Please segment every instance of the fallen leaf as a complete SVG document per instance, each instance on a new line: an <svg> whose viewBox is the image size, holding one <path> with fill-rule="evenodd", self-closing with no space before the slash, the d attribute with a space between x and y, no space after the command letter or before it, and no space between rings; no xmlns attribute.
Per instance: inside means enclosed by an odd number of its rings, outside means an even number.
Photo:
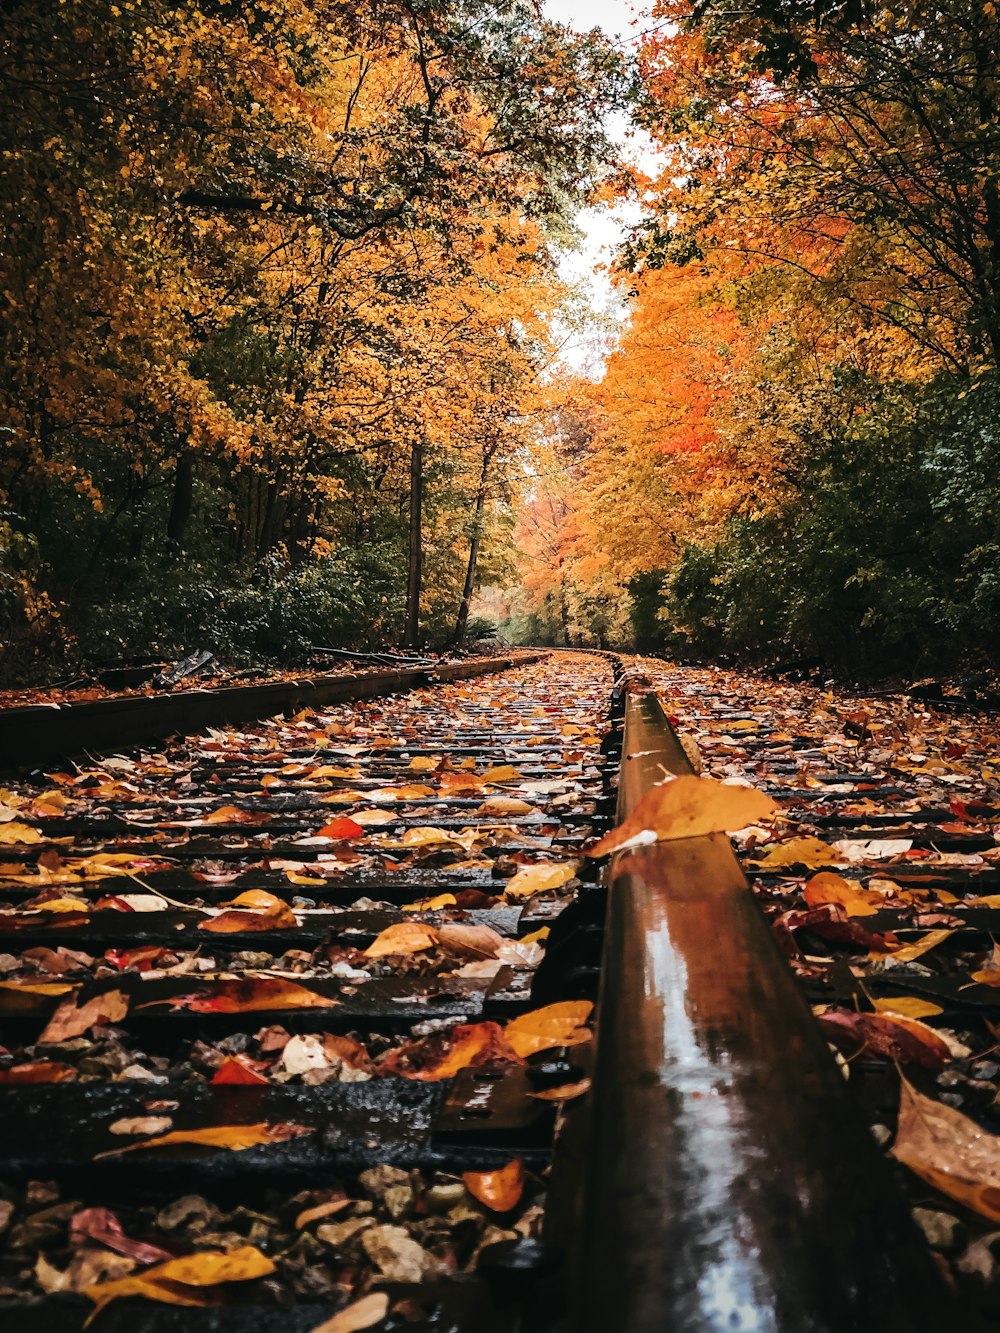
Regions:
<svg viewBox="0 0 1000 1333"><path fill-rule="evenodd" d="M402 911L435 911L442 908L455 905L457 900L454 894L445 893L432 897L413 901L402 906Z"/></svg>
<svg viewBox="0 0 1000 1333"><path fill-rule="evenodd" d="M64 995L76 989L71 983L63 982L4 981L0 981L0 990L18 993L52 996Z"/></svg>
<svg viewBox="0 0 1000 1333"><path fill-rule="evenodd" d="M236 1013L317 1007L332 1007L340 1003L337 999L319 994L299 984L279 978L249 977L240 979L229 979L216 982L202 990L170 998L167 1002L174 1008L185 1008L194 1012L211 1013Z"/></svg>
<svg viewBox="0 0 1000 1333"><path fill-rule="evenodd" d="M92 1239L116 1252L143 1264L148 1264L171 1259L171 1253L154 1244L131 1239L125 1235L120 1222L114 1213L102 1206L82 1210L73 1215L70 1226L70 1237L75 1242L86 1239Z"/></svg>
<svg viewBox="0 0 1000 1333"><path fill-rule="evenodd" d="M230 1251L204 1250L191 1255L173 1259L145 1270L140 1274L90 1286L84 1292L94 1303L98 1311L120 1297L136 1296L169 1304L195 1306L215 1304L214 1296L200 1289L235 1281L242 1281L269 1275L276 1270L273 1262L253 1246L247 1245Z"/></svg>
<svg viewBox="0 0 1000 1333"><path fill-rule="evenodd" d="M269 1085L269 1080L252 1067L246 1060L238 1056L227 1056L218 1068L210 1081L212 1085Z"/></svg>
<svg viewBox="0 0 1000 1333"><path fill-rule="evenodd" d="M220 807L204 816L202 822L212 824L218 823L259 824L269 822L271 816L265 812L252 812L230 804Z"/></svg>
<svg viewBox="0 0 1000 1333"><path fill-rule="evenodd" d="M22 822L14 820L0 824L0 845L21 845L37 843L43 840L43 836L39 830Z"/></svg>
<svg viewBox="0 0 1000 1333"><path fill-rule="evenodd" d="M400 845L407 847L429 846L453 842L453 836L444 830L431 826L418 826L406 830L400 841Z"/></svg>
<svg viewBox="0 0 1000 1333"><path fill-rule="evenodd" d="M386 927L364 951L365 957L376 958L391 955L405 955L423 951L434 947L438 940L438 931L431 926L417 922L402 922Z"/></svg>
<svg viewBox="0 0 1000 1333"><path fill-rule="evenodd" d="M297 1230L301 1230L312 1222L332 1216L349 1206L354 1202L350 1197L344 1197L313 1206L300 1212L295 1219L294 1225Z"/></svg>
<svg viewBox="0 0 1000 1333"><path fill-rule="evenodd" d="M348 817L344 816L333 820L317 830L316 836L330 839L336 841L348 841L362 836L365 828L359 823Z"/></svg>
<svg viewBox="0 0 1000 1333"><path fill-rule="evenodd" d="M506 1212L516 1206L522 1195L524 1187L524 1169L522 1159L516 1158L497 1170L478 1173L468 1172L463 1174L462 1179L469 1193L481 1203L495 1212Z"/></svg>
<svg viewBox="0 0 1000 1333"><path fill-rule="evenodd" d="M476 813L488 815L521 815L531 813L535 808L529 802L513 797L501 795L495 795L488 798L477 807Z"/></svg>
<svg viewBox="0 0 1000 1333"><path fill-rule="evenodd" d="M43 1061L27 1063L0 1071L0 1085L15 1085L60 1082L76 1079L78 1071L72 1066L53 1061Z"/></svg>
<svg viewBox="0 0 1000 1333"><path fill-rule="evenodd" d="M173 1123L172 1119L168 1116L141 1116L123 1118L115 1121L108 1126L109 1132L117 1135L160 1134L170 1129Z"/></svg>
<svg viewBox="0 0 1000 1333"><path fill-rule="evenodd" d="M718 832L734 832L751 824L772 818L779 808L772 798L754 788L725 783L706 777L683 775L657 784L645 793L627 819L603 837L586 852L591 857L606 855L626 847L635 847L658 841L695 837Z"/></svg>
<svg viewBox="0 0 1000 1333"><path fill-rule="evenodd" d="M350 1304L331 1318L316 1326L310 1333L355 1333L372 1327L386 1317L389 1307L389 1297L385 1292L372 1293Z"/></svg>
<svg viewBox="0 0 1000 1333"><path fill-rule="evenodd" d="M437 935L440 946L449 952L473 958L494 958L505 943L504 937L488 926L467 925L462 923L445 923L438 928Z"/></svg>
<svg viewBox="0 0 1000 1333"><path fill-rule="evenodd" d="M856 881L850 881L833 872L822 872L812 876L803 887L803 896L810 908L828 903L837 903L843 907L848 916L863 916L876 914L883 904L879 895L871 894Z"/></svg>
<svg viewBox="0 0 1000 1333"><path fill-rule="evenodd" d="M826 1036L839 1046L846 1041L849 1049L860 1047L884 1058L907 1064L916 1064L932 1070L940 1070L951 1056L948 1045L928 1026L900 1016L862 1013L842 1009L830 1008L816 1017Z"/></svg>
<svg viewBox="0 0 1000 1333"><path fill-rule="evenodd" d="M588 1041L592 1035L589 1029L582 1026L590 1016L594 1007L592 1001L576 1000L555 1003L520 1016L510 1021L504 1029L504 1037L516 1053L523 1058L540 1051L554 1047L575 1045Z"/></svg>
<svg viewBox="0 0 1000 1333"><path fill-rule="evenodd" d="M591 1089L591 1079L586 1077L573 1083L559 1085L551 1088L534 1091L528 1094L535 1099L547 1101L563 1101L570 1100L583 1095Z"/></svg>
<svg viewBox="0 0 1000 1333"><path fill-rule="evenodd" d="M763 849L763 855L757 855L752 858L752 864L764 869L781 868L797 865L802 865L810 869L818 868L843 859L837 855L834 849L819 839L811 836L790 839L785 842Z"/></svg>
<svg viewBox="0 0 1000 1333"><path fill-rule="evenodd" d="M871 1001L877 1012L915 1019L920 1019L939 1015L944 1012L942 1007L931 1002L915 996L895 996L888 998L878 998Z"/></svg>
<svg viewBox="0 0 1000 1333"><path fill-rule="evenodd" d="M290 1123L260 1123L253 1124L213 1126L201 1129L173 1131L118 1148L108 1150L95 1156L97 1160L133 1151L182 1145L191 1145L225 1149L231 1151L241 1151L265 1144L277 1143L314 1132L314 1128Z"/></svg>
<svg viewBox="0 0 1000 1333"><path fill-rule="evenodd" d="M906 962L915 960L936 947L950 936L952 932L950 929L940 929L926 933L913 943L896 948L884 954L877 951L872 955L876 958L883 957L890 958L898 962Z"/></svg>
<svg viewBox="0 0 1000 1333"><path fill-rule="evenodd" d="M70 994L61 1002L38 1039L38 1045L54 1045L84 1034L94 1026L117 1022L124 1018L129 1008L129 999L122 991L108 990L78 1006L78 993Z"/></svg>
<svg viewBox="0 0 1000 1333"><path fill-rule="evenodd" d="M904 1077L901 1082L899 1119L896 1139L891 1151L894 1157L935 1188L994 1222L1000 1222L1000 1138L988 1132L957 1110L920 1094Z"/></svg>
<svg viewBox="0 0 1000 1333"><path fill-rule="evenodd" d="M388 1052L378 1063L383 1072L418 1080L429 1081L454 1077L462 1068L498 1063L522 1064L522 1059L506 1039L503 1029L492 1020L475 1024L457 1025L448 1033L436 1033Z"/></svg>
<svg viewBox="0 0 1000 1333"><path fill-rule="evenodd" d="M522 868L503 886L504 897L527 897L546 891L561 887L574 877L576 866L571 863L540 863Z"/></svg>

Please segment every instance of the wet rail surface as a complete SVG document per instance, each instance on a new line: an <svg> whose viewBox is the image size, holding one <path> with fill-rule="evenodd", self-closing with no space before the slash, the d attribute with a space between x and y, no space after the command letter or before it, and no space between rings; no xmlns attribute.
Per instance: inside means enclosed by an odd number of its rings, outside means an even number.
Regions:
<svg viewBox="0 0 1000 1333"><path fill-rule="evenodd" d="M601 894L579 849L607 826L613 809L612 662L601 656L556 656L482 679L224 729L9 780L0 795L0 1227L0 1308L7 1328L77 1330L97 1308L99 1327L311 1329L344 1309L343 1328L513 1329L523 1277L546 1264L541 1225L555 1120L588 1086L575 1052L588 1038L597 967L575 943L581 902Z"/></svg>

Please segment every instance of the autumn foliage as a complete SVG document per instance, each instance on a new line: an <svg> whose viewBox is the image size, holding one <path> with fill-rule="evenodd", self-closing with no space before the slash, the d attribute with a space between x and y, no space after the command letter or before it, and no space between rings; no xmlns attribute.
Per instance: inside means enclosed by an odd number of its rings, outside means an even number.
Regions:
<svg viewBox="0 0 1000 1333"><path fill-rule="evenodd" d="M340 4L339 0L255 0L254 4L34 0L6 6L0 84L3 335L0 380L0 629L8 674L26 670L36 655L177 651L197 640L258 655L320 642L400 638L410 563L412 631L463 627L478 568L502 561L519 454L533 443L540 367L550 353L546 315L560 298L551 263L551 237L612 161L600 120L617 87L619 59L597 33L583 38L542 19L526 1Z"/></svg>
<svg viewBox="0 0 1000 1333"><path fill-rule="evenodd" d="M576 384L555 433L551 476L522 524L529 606L549 637L594 642L631 635L645 644L873 666L954 661L964 652L995 657L1000 643L1000 606L994 573L1000 540L991 494L998 460L995 430L1000 344L1000 180L995 53L1000 19L992 4L801 6L766 0L738 8L658 0L641 40L639 117L658 151L652 177L633 183L645 211L619 259L617 279L628 317L601 379Z"/></svg>

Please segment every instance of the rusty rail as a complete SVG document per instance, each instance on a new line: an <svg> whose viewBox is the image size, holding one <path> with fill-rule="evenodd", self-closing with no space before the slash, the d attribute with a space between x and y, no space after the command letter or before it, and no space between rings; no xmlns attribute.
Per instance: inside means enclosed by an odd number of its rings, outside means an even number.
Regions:
<svg viewBox="0 0 1000 1333"><path fill-rule="evenodd" d="M596 1061L580 1233L572 1266L571 1333L708 1333L713 1330L795 1333L889 1333L957 1327L952 1301L883 1159L856 1110L830 1052L723 835L650 845L612 858L602 972ZM634 681L627 700L618 816L623 819L654 782L692 769L652 690Z"/></svg>
<svg viewBox="0 0 1000 1333"><path fill-rule="evenodd" d="M436 683L454 682L530 664L546 656L544 651L525 651L501 657L483 657L426 668L384 669L347 673L325 673L274 682L179 690L169 694L124 696L64 705L30 705L0 710L0 768L36 764L60 755L74 756L92 748L103 751L162 739L171 734L193 732L206 727L240 723L307 706L318 707L403 692Z"/></svg>

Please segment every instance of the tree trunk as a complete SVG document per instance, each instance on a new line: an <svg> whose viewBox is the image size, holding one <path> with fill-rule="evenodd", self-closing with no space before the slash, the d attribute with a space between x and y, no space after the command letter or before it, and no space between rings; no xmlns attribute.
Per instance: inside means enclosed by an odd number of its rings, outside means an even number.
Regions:
<svg viewBox="0 0 1000 1333"><path fill-rule="evenodd" d="M175 467L173 492L166 532L167 540L179 545L183 543L185 532L192 512L193 500L193 461L190 453L186 452L178 457Z"/></svg>
<svg viewBox="0 0 1000 1333"><path fill-rule="evenodd" d="M411 448L410 471L409 527L405 639L408 646L417 647L420 633L419 617L422 574L422 509L423 487L423 440L415 439Z"/></svg>
<svg viewBox="0 0 1000 1333"><path fill-rule="evenodd" d="M467 628L471 600L475 587L477 563L482 534L482 518L485 502L486 483L489 459L488 455L484 455L474 509L469 554L462 598L456 620L454 635L454 643L459 644L464 640Z"/></svg>

